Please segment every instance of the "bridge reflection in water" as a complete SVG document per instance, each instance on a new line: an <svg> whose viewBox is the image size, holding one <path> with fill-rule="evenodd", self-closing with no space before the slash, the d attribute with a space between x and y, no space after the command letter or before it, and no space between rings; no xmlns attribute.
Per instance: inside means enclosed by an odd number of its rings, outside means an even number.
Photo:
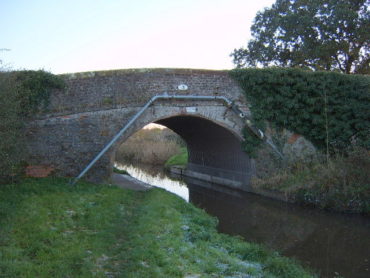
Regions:
<svg viewBox="0 0 370 278"><path fill-rule="evenodd" d="M309 209L269 199L252 194L221 187L200 180L185 178L189 193L189 201L199 207L203 208L210 214L219 218L218 231L233 235L240 235L248 241L263 244L269 248L279 251L283 255L296 258L305 265L314 269L320 273L320 277L332 278L341 276L349 278L366 278L370 276L370 219L362 216L323 212L315 209ZM164 175L160 170L153 168L146 171L134 167L126 168L130 174L150 183L154 176L154 182L181 196L185 192L184 183L167 183L166 179L160 180Z"/></svg>

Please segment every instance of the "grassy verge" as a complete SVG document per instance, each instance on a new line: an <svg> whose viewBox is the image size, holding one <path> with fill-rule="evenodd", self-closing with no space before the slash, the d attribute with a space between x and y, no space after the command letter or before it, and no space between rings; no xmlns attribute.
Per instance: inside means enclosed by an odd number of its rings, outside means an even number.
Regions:
<svg viewBox="0 0 370 278"><path fill-rule="evenodd" d="M23 183L15 185L7 185L0 187L0 277L163 277L238 277L313 277L293 261L266 250L257 245L245 242L240 239L216 233L216 220L200 210L164 190L154 189L147 192L134 192L110 186L96 185L82 182L73 187L69 186L65 179L27 179Z"/></svg>
<svg viewBox="0 0 370 278"><path fill-rule="evenodd" d="M181 153L177 154L172 156L166 161L165 166L167 168L171 166L177 165L181 166L185 166L187 164L188 160L188 153L186 148L184 147L181 148Z"/></svg>
<svg viewBox="0 0 370 278"><path fill-rule="evenodd" d="M328 161L311 161L307 162L301 161L279 171L267 177L259 179L255 179L252 183L253 187L277 191L283 193L295 202L325 209L346 212L370 214L370 156L369 152L363 149L355 149L346 156L340 155L334 156Z"/></svg>

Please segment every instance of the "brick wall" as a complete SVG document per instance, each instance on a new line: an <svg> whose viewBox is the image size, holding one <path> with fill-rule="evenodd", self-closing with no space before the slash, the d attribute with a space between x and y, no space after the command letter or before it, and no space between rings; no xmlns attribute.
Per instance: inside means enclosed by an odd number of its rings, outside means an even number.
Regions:
<svg viewBox="0 0 370 278"><path fill-rule="evenodd" d="M166 92L170 94L195 95L222 95L234 100L241 105L245 106L245 102L243 94L240 88L229 76L227 71L184 69L135 69L131 70L122 70L91 72L62 75L67 84L67 89L63 91L54 91L51 98L51 102L49 108L49 114L56 115L70 114L131 106L141 106L155 95ZM183 91L177 90L179 84L186 84L189 90Z"/></svg>
<svg viewBox="0 0 370 278"><path fill-rule="evenodd" d="M29 156L29 173L35 173L39 175L40 169L53 169L53 174L74 177L83 169L146 102L155 95L164 93L182 95L215 95L224 96L239 103L246 109L243 93L236 83L229 77L227 71L198 70L186 69L139 69L135 70L123 70L96 72L79 73L64 75L67 85L65 90L57 90L52 93L48 112L29 122L27 129ZM89 179L98 182L109 177L112 166L115 148L131 134L145 125L166 118L188 115L206 119L221 126L241 139L241 132L243 124L239 117L218 101L197 101L171 100L169 101L160 101L154 105L136 122L113 148L105 155L101 159L87 175ZM197 107L197 113L187 112L187 106ZM182 91L177 88L181 84L187 84L188 90Z"/></svg>

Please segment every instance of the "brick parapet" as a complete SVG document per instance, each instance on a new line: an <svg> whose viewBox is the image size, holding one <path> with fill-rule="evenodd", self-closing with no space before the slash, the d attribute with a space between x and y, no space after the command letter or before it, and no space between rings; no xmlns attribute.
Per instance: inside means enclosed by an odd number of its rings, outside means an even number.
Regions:
<svg viewBox="0 0 370 278"><path fill-rule="evenodd" d="M130 69L126 70L103 71L67 74L61 75L66 82L66 89L53 91L47 113L38 117L43 118L58 115L65 115L91 111L114 109L124 107L141 106L147 102L150 98L156 95L165 93L179 95L218 95L227 97L245 108L246 104L243 93L239 86L232 80L227 71L188 69ZM182 91L177 88L181 84L187 85L188 90Z"/></svg>

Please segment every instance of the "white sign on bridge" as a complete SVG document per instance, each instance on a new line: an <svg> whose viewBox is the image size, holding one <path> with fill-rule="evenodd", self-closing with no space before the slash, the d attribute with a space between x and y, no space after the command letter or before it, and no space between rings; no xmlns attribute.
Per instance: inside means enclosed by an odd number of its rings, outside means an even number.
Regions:
<svg viewBox="0 0 370 278"><path fill-rule="evenodd" d="M186 112L189 113L196 113L197 112L197 108L195 107L186 107Z"/></svg>

